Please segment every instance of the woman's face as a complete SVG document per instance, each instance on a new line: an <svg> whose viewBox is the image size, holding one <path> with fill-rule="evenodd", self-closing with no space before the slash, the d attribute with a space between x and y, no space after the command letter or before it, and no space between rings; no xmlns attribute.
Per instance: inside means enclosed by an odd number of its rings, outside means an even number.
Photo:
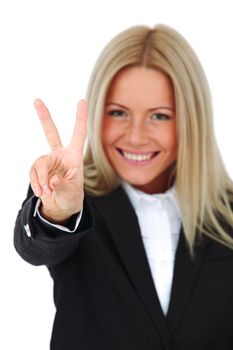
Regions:
<svg viewBox="0 0 233 350"><path fill-rule="evenodd" d="M118 175L124 180L132 185L136 188L147 193L161 193L167 190L168 186L168 180L172 167L177 157L177 146L176 123L174 93L172 83L169 77L157 70L151 68L137 67L130 67L122 70L113 79L106 98L102 134L103 146L107 157L110 163Z"/></svg>

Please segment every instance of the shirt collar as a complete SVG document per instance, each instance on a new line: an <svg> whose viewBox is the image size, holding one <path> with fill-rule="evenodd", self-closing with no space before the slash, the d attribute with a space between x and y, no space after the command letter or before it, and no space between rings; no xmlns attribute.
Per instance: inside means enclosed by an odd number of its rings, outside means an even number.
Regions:
<svg viewBox="0 0 233 350"><path fill-rule="evenodd" d="M135 210L141 207L141 201L143 200L149 203L154 203L158 201L161 202L166 199L169 198L174 206L178 215L180 219L181 217L181 213L177 195L177 193L175 185L174 185L168 189L165 193L152 194L148 194L136 189L131 185L123 180L122 185L126 192Z"/></svg>

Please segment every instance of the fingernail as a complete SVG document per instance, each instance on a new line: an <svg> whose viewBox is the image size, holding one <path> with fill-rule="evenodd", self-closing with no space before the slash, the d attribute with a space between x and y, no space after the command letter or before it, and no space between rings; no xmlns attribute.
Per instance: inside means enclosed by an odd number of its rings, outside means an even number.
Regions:
<svg viewBox="0 0 233 350"><path fill-rule="evenodd" d="M42 193L41 194L41 189L38 187L36 187L34 192L35 194L35 196L40 197Z"/></svg>
<svg viewBox="0 0 233 350"><path fill-rule="evenodd" d="M44 192L47 196L48 195L52 192L51 191L48 186L47 184L43 186Z"/></svg>

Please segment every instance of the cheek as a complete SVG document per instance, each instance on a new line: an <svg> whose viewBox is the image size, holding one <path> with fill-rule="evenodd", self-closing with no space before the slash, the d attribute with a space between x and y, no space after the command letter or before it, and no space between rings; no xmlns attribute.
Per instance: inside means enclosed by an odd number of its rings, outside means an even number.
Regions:
<svg viewBox="0 0 233 350"><path fill-rule="evenodd" d="M178 147L177 138L176 127L174 126L169 126L171 127L161 128L161 129L156 131L156 135L154 135L154 139L164 150L176 153Z"/></svg>
<svg viewBox="0 0 233 350"><path fill-rule="evenodd" d="M103 147L106 149L114 143L120 136L121 132L120 133L120 128L115 125L116 124L110 121L112 120L106 120L103 122L102 133L102 137Z"/></svg>
<svg viewBox="0 0 233 350"><path fill-rule="evenodd" d="M174 150L177 150L178 145L177 140L177 136L176 129L173 130L172 129L167 140L167 143L168 145L171 149L174 148Z"/></svg>
<svg viewBox="0 0 233 350"><path fill-rule="evenodd" d="M108 150L111 145L114 141L115 135L113 128L112 129L111 125L107 125L110 123L105 123L103 124L102 133L102 141L103 147L106 153L108 153Z"/></svg>
<svg viewBox="0 0 233 350"><path fill-rule="evenodd" d="M176 159L177 158L178 148L177 134L175 129L170 135L169 139L167 141L167 146L169 151L172 158Z"/></svg>

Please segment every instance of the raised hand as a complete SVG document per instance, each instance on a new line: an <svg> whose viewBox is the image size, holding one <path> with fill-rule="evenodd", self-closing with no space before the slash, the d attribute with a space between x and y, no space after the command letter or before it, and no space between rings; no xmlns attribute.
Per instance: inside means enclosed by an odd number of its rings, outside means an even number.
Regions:
<svg viewBox="0 0 233 350"><path fill-rule="evenodd" d="M77 108L76 117L76 121L70 143L66 148L62 145L58 131L55 124L52 119L48 109L41 100L37 99L34 103L35 107L43 128L47 140L50 146L51 150L49 154L40 157L36 160L31 168L30 175L31 186L35 196L40 197L42 201L41 211L43 216L52 221L57 222L61 222L69 218L71 215L80 211L82 207L84 195L83 184L83 149L87 128L87 104L84 100L80 100Z"/></svg>

